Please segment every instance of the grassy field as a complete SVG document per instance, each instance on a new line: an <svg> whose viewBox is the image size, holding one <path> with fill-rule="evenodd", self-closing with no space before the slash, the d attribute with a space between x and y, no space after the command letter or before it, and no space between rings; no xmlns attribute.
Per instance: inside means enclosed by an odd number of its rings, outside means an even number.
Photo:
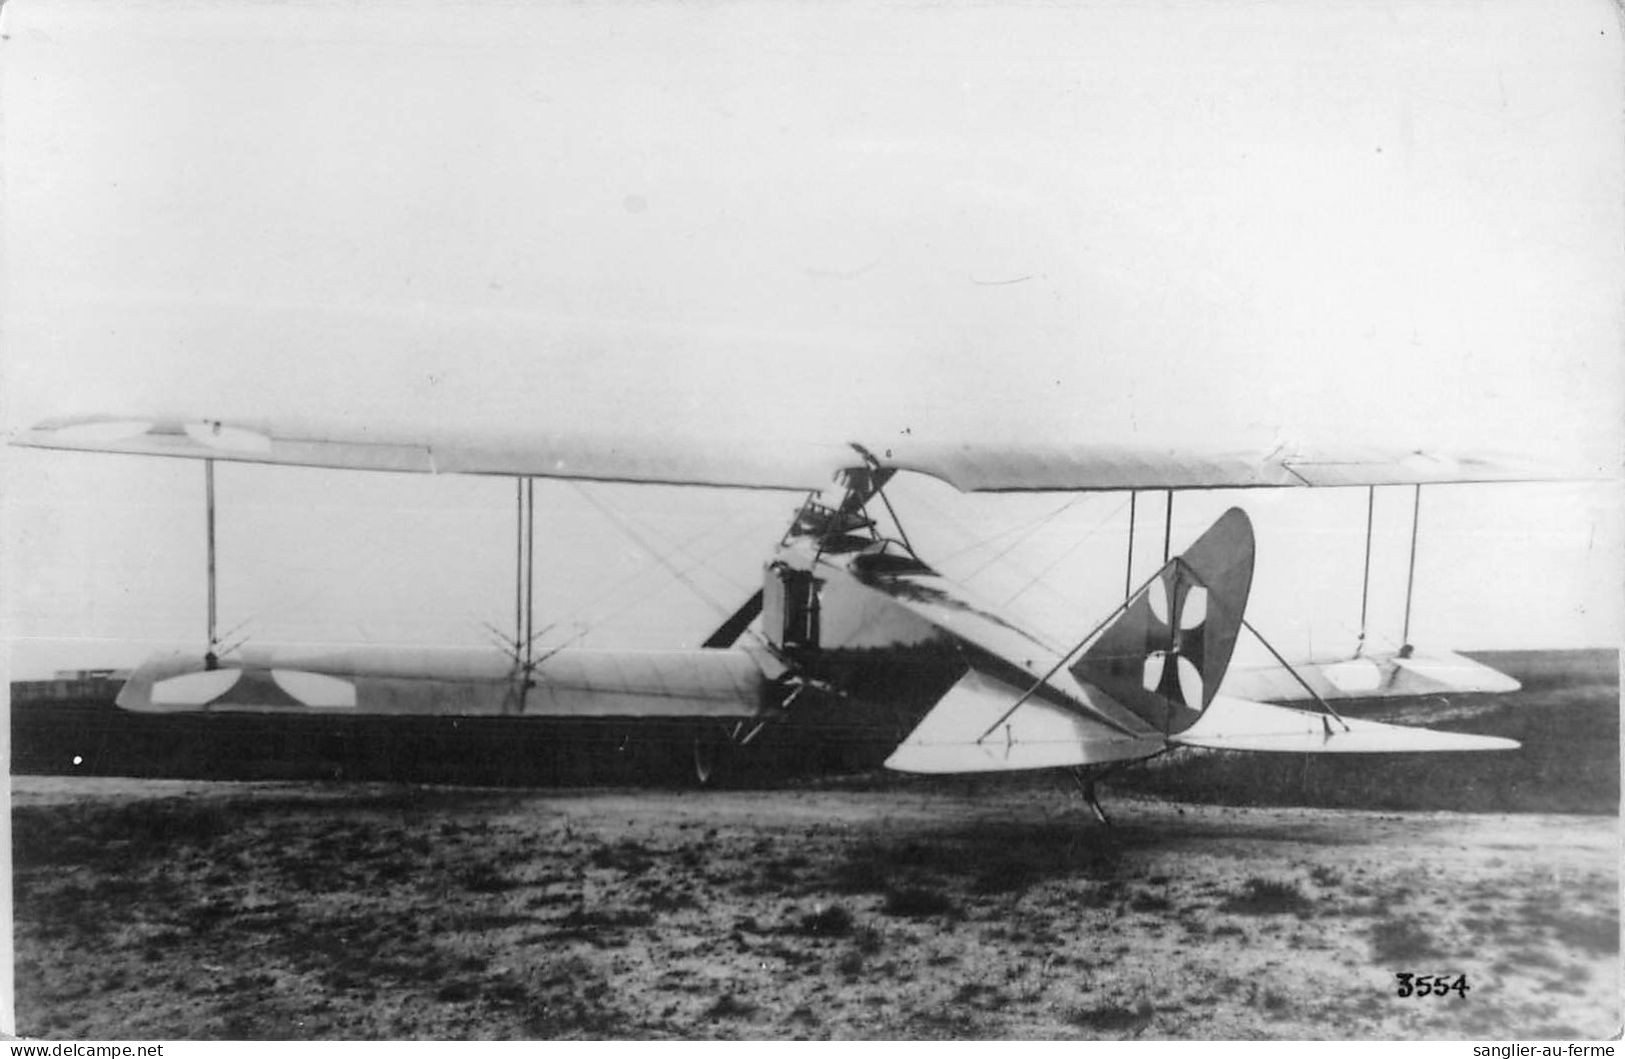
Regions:
<svg viewBox="0 0 1625 1059"><path fill-rule="evenodd" d="M556 791L29 778L17 810L17 1013L24 1034L63 1038L1233 1038L1505 1038L1605 1036L1619 1026L1618 856L1612 821L1601 817L1350 813L1311 809L1242 809L1120 798L1113 833L1091 824L1075 805L1020 790ZM1394 995L1396 973L1467 975L1468 996L1423 1002Z"/></svg>

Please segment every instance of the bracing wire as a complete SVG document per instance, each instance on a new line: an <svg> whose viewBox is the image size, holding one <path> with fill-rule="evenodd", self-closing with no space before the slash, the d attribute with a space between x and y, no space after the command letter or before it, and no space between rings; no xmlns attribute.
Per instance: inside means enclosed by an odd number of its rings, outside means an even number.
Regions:
<svg viewBox="0 0 1625 1059"><path fill-rule="evenodd" d="M987 547L1013 534L1018 534L1017 544L1082 500L1082 495L1071 498L1055 509L1028 522L1004 529L985 538L978 537L949 517L938 507L915 500L916 505L929 508L939 521L950 526L972 541L969 545L937 558L940 563L947 563ZM973 573L978 572L1008 552L1011 548L1007 548L977 568Z"/></svg>
<svg viewBox="0 0 1625 1059"><path fill-rule="evenodd" d="M1078 536L1074 543L1034 575L1019 589L1003 602L1009 606L1031 589L1037 585L1054 569L1073 554L1085 543L1092 539L1106 525L1113 520L1127 507L1128 501L1124 501L1086 531Z"/></svg>
<svg viewBox="0 0 1625 1059"><path fill-rule="evenodd" d="M1129 608L1133 599L1163 575L1171 563L1183 563L1182 559L1176 558L1164 564L1142 583L1140 587L1102 619L1024 692L978 737L977 742L983 741L1049 682L1049 680L1100 633L1121 613Z"/></svg>
<svg viewBox="0 0 1625 1059"><path fill-rule="evenodd" d="M543 632L564 623L581 624L581 620L574 616L586 614L625 587L645 574L645 568L640 566L612 582L575 608L574 615L568 615L548 627ZM735 545L743 537L758 530L754 525L746 525L713 547L700 554L699 558L686 569L696 569ZM630 603L610 613L617 614L642 601L645 596L639 596ZM495 629L489 622L474 618L476 623L488 629ZM511 645L514 639L505 636L504 640Z"/></svg>
<svg viewBox="0 0 1625 1059"><path fill-rule="evenodd" d="M598 616L594 622L587 623L583 635L631 609L646 602L665 586L661 584L653 591L640 593L618 606ZM686 567L685 572L703 567L710 559L734 546L739 539L755 531L756 527L748 526ZM628 583L643 575L644 569L639 569L621 579L609 589L595 597L593 601L579 609L577 613L585 613L618 591ZM753 637L758 635L752 630L748 630Z"/></svg>
<svg viewBox="0 0 1625 1059"><path fill-rule="evenodd" d="M571 482L572 487L591 505L607 518L682 584L721 615L731 614L734 608L722 603L687 575L704 564L704 558L686 568L678 566L656 549L631 525L630 520L593 496L578 483Z"/></svg>
<svg viewBox="0 0 1625 1059"><path fill-rule="evenodd" d="M1041 520L1031 525L1024 531L962 576L968 579L973 578L994 564L1002 560L1018 547L1030 540L1032 536L1057 519L1083 498L1080 497L1066 504Z"/></svg>
<svg viewBox="0 0 1625 1059"><path fill-rule="evenodd" d="M504 633L490 622L472 614L466 616L469 622L485 631L518 666L526 667L525 652L556 631L576 630L566 639L548 647L528 662L532 669L562 649L587 637L606 621L645 601L654 593L640 593L631 600L594 620L589 613L628 585L646 575L647 567L641 565L601 589L584 602L575 606L572 613L525 633L524 620L525 564L532 549L526 539L526 491L520 479L517 496L516 533L517 562L520 572L515 579L514 619L519 633ZM702 567L750 533L759 531L759 527L746 524L711 548L707 549L681 570L684 575ZM657 561L662 561L660 555L639 538L641 550ZM624 520L598 503L597 508L618 525ZM584 499L594 499L583 492ZM579 484L572 483L580 492Z"/></svg>
<svg viewBox="0 0 1625 1059"><path fill-rule="evenodd" d="M536 641L561 626L572 626L575 630L574 635L545 649L531 664L539 665L564 648L583 640L612 619L646 602L665 586L657 586L655 591L640 593L612 609L598 615L590 614L593 609L645 574L647 568L641 567L623 576L576 608L573 614L547 625L535 634ZM702 567L717 555L729 550L742 538L758 529L754 526L746 526L700 556L683 569L685 573ZM474 622L489 633L504 652L513 658L514 648L508 637L488 621L474 618ZM758 636L753 630L746 630L753 636Z"/></svg>
<svg viewBox="0 0 1625 1059"><path fill-rule="evenodd" d="M936 566L945 565L960 557L974 553L1008 537L1014 537L1008 545L984 560L973 569L959 576L959 580L968 581L1001 559L1044 526L1084 499L1082 495L1071 497L1056 508L1028 522L1004 529L987 537L978 537L935 505L914 498L915 504L926 509L938 522L951 528L972 542L966 546L936 558Z"/></svg>
<svg viewBox="0 0 1625 1059"><path fill-rule="evenodd" d="M658 559L661 554L645 543L647 537L660 534L660 529L641 518L618 508L604 499L601 510L608 509L608 514L619 524L630 530L642 530L646 539L636 541L643 549ZM698 552L682 538L676 538L671 541L671 549L685 559L701 558L701 564L691 564L684 569L691 570L718 554L718 548ZM710 538L717 531L731 525L736 525L738 520L724 517L696 534L696 538ZM711 571L727 583L730 589L743 592L753 591L755 586L751 584L741 585L733 578L719 571ZM741 532L754 532L754 528L748 526ZM583 487L578 483L574 483L579 491ZM736 533L732 539L736 539L740 534Z"/></svg>

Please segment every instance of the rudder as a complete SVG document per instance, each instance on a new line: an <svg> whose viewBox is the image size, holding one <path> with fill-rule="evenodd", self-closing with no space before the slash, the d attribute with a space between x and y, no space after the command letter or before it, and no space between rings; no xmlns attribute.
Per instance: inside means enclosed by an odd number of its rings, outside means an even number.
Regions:
<svg viewBox="0 0 1625 1059"><path fill-rule="evenodd" d="M1255 542L1250 520L1240 508L1231 508L1182 554L1171 559L1148 584L1137 593L1069 671L1080 682L1098 687L1164 734L1171 735L1191 727L1212 702L1222 682L1239 635L1253 574Z"/></svg>

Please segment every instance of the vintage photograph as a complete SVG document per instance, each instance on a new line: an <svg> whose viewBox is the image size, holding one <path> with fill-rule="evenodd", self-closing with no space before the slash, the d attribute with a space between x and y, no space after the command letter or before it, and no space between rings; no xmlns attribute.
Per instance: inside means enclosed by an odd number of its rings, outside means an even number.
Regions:
<svg viewBox="0 0 1625 1059"><path fill-rule="evenodd" d="M8 0L0 10L0 651L9 689L10 1026L37 1040L1606 1040L1621 1033L1619 652L1625 608L1622 56L1618 11L1600 3L809 2Z"/></svg>

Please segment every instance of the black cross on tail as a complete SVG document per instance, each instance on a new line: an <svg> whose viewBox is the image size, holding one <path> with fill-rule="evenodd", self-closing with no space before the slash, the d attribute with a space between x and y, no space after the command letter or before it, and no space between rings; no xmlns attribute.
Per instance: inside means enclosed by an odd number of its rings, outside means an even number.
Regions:
<svg viewBox="0 0 1625 1059"><path fill-rule="evenodd" d="M1130 601L1116 621L1107 627L1070 670L1078 680L1103 690L1161 732L1172 735L1191 726L1210 705L1225 675L1241 625L1250 588L1254 559L1254 539L1249 519L1239 508L1231 508L1188 549L1173 559Z"/></svg>

